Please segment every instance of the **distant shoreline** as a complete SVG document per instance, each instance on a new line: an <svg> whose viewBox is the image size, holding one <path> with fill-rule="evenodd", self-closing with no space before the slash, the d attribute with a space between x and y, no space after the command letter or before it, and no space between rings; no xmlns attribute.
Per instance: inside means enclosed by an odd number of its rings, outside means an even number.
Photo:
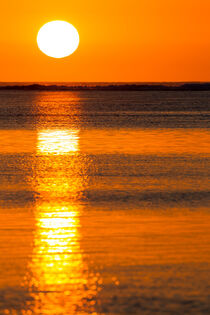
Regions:
<svg viewBox="0 0 210 315"><path fill-rule="evenodd" d="M97 85L93 86L87 85L77 85L73 86L59 85L44 85L40 84L18 85L10 85L0 86L0 90L9 90L44 91L210 91L210 83L186 83L177 86L160 84L123 84Z"/></svg>

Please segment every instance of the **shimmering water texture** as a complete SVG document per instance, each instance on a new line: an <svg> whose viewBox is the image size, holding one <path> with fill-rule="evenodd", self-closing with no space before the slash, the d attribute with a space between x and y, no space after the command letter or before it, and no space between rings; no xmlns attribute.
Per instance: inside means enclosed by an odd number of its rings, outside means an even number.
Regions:
<svg viewBox="0 0 210 315"><path fill-rule="evenodd" d="M209 187L210 133L209 124L210 92L104 92L96 91L70 92L0 91L0 280L0 314L154 314L210 314L210 236Z"/></svg>

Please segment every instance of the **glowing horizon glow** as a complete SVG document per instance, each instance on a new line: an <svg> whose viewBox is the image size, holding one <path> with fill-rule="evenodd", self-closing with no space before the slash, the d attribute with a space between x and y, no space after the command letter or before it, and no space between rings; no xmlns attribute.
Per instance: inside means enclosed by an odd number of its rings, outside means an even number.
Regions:
<svg viewBox="0 0 210 315"><path fill-rule="evenodd" d="M37 38L37 43L40 50L45 54L50 57L57 58L62 58L66 57L70 55L78 48L79 42L79 36L78 32L75 27L71 24L65 21L55 20L57 21L52 21L45 24L41 27L38 33Z"/></svg>

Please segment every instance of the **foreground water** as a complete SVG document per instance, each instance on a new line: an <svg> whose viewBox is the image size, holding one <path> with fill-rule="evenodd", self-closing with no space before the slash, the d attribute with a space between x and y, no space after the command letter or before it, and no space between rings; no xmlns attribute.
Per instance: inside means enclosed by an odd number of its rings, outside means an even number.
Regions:
<svg viewBox="0 0 210 315"><path fill-rule="evenodd" d="M0 272L0 314L187 314L208 314L210 310L210 232L209 189L210 131L209 126L210 92L42 92L0 91Z"/></svg>

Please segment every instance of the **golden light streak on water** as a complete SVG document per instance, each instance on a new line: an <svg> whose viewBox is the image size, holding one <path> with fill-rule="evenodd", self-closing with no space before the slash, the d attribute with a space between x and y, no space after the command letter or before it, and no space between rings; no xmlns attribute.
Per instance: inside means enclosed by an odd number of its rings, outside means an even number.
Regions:
<svg viewBox="0 0 210 315"><path fill-rule="evenodd" d="M87 267L83 260L83 254L80 245L80 224L79 215L83 208L75 204L67 204L62 206L58 203L53 205L46 203L41 203L36 210L36 227L33 257L31 264L31 269L32 275L30 284L31 290L31 296L34 300L33 309L33 314L72 314L78 311L83 305L84 300L91 299L96 293L96 287L92 286L92 290L88 285L88 272Z"/></svg>
<svg viewBox="0 0 210 315"><path fill-rule="evenodd" d="M78 151L78 130L42 130L38 132L38 136L37 153L40 154L57 154L57 155L73 153Z"/></svg>
<svg viewBox="0 0 210 315"><path fill-rule="evenodd" d="M83 168L82 161L74 157L72 161L68 157L77 153L79 139L78 134L79 130L43 130L38 132L37 145L37 154L41 155L36 163L36 173L34 179L35 188L39 196L36 203L35 217L36 227L34 237L34 248L28 277L32 301L28 301L28 308L34 314L77 314L84 308L84 304L89 304L89 309L93 309L94 303L94 299L99 289L96 285L97 278L88 277L88 268L83 258L83 252L80 246L81 235L80 230L81 226L80 222L80 218L83 208L80 201L80 197L83 187L83 177L79 176L81 169Z"/></svg>

